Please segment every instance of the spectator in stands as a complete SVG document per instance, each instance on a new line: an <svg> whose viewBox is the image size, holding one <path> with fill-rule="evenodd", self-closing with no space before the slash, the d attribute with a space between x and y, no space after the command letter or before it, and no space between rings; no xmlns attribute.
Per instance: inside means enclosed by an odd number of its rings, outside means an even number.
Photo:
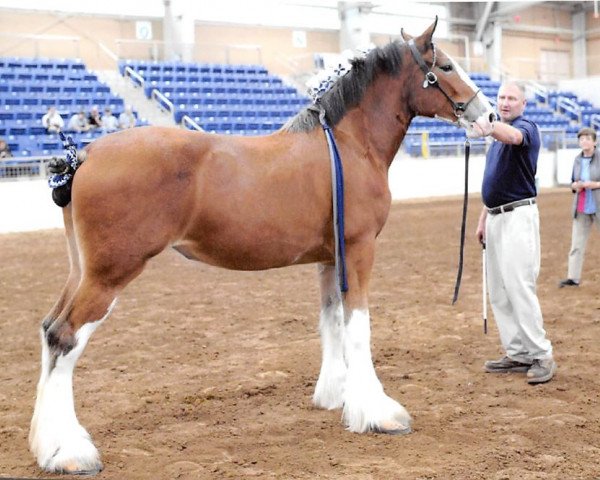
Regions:
<svg viewBox="0 0 600 480"><path fill-rule="evenodd" d="M81 110L77 113L72 115L68 123L67 130L70 131L79 133L83 132L87 132L91 128L87 118L84 111Z"/></svg>
<svg viewBox="0 0 600 480"><path fill-rule="evenodd" d="M540 145L540 135L537 125L523 116L526 105L524 90L518 83L508 82L501 85L498 91L497 104L500 121L495 122L491 135L494 140L487 153L482 186L483 207L476 231L476 237L486 248L487 281L489 286L489 297L505 355L502 359L486 361L484 367L488 373L509 373L526 372L527 382L531 384L548 382L553 378L557 367L553 357L552 345L545 332L542 313L536 291L536 283L540 266L539 213L535 198L537 193L535 181Z"/></svg>
<svg viewBox="0 0 600 480"><path fill-rule="evenodd" d="M568 272L567 279L560 281L559 288L579 286L587 241L593 223L600 233L600 154L596 148L597 134L593 128L582 128L578 133L578 141L582 151L574 159L571 188L574 194L572 213L573 217L572 228L572 240L571 247L568 257Z"/></svg>
<svg viewBox="0 0 600 480"><path fill-rule="evenodd" d="M62 130L64 126L64 121L54 106L49 106L47 113L43 116L41 121L43 126L48 133L56 133Z"/></svg>
<svg viewBox="0 0 600 480"><path fill-rule="evenodd" d="M88 122L90 126L90 129L96 129L102 127L102 123L100 114L98 106L94 105L92 107L88 116Z"/></svg>
<svg viewBox="0 0 600 480"><path fill-rule="evenodd" d="M117 131L119 127L119 123L116 117L112 113L111 109L107 107L104 112L104 114L101 119L102 127L103 131L106 133Z"/></svg>
<svg viewBox="0 0 600 480"><path fill-rule="evenodd" d="M12 157L12 153L10 149L10 148L5 140L0 138L0 158L8 158Z"/></svg>
<svg viewBox="0 0 600 480"><path fill-rule="evenodd" d="M124 129L131 128L135 127L136 123L136 118L133 112L132 105L127 105L124 110L119 116L119 128Z"/></svg>

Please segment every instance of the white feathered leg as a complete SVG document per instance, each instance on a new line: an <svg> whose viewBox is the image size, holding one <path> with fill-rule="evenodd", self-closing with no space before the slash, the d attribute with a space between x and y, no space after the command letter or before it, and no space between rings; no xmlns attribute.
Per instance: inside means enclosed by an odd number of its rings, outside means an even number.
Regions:
<svg viewBox="0 0 600 480"><path fill-rule="evenodd" d="M334 409L343 407L343 393L347 370L343 354L344 320L343 307L341 299L337 293L335 281L335 267L319 265L319 269L321 288L321 299L320 328L322 347L322 363L320 372L313 397L313 402L317 407L327 409Z"/></svg>
<svg viewBox="0 0 600 480"><path fill-rule="evenodd" d="M48 472L67 473L96 473L103 469L99 453L85 428L80 425L75 414L73 394L73 370L89 339L98 326L108 317L116 301L114 300L104 318L100 320L84 324L75 334L76 346L65 355L59 354L52 369L52 356L45 336L42 330L42 370L37 389L37 396L29 436L30 448L41 468Z"/></svg>
<svg viewBox="0 0 600 480"><path fill-rule="evenodd" d="M344 396L344 402L343 419L349 430L355 432L360 432L374 431L395 434L410 433L410 416L403 406L385 394L382 385L377 377L372 361L370 345L370 320L368 310L355 309L348 313L344 339L344 354L348 367Z"/></svg>

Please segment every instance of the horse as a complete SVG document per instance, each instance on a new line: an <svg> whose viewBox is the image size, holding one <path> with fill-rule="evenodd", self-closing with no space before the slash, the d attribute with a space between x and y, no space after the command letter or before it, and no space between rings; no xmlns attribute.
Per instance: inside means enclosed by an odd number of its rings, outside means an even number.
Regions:
<svg viewBox="0 0 600 480"><path fill-rule="evenodd" d="M227 269L255 271L316 262L321 296L319 325L322 347L322 362L312 401L317 408L342 410L342 422L350 432L403 434L411 432L411 417L402 405L386 394L374 368L371 354L368 291L377 237L386 222L391 202L387 173L412 119L417 115L444 118L465 128L468 136L490 135L495 117L490 104L457 63L432 42L437 20L423 34L414 38L402 31L402 38L354 59L350 71L335 81L315 105L304 108L278 131L262 136L226 136L197 131L149 126L117 132L100 138L78 153L78 169L69 182L70 200L62 209L71 270L60 296L41 324L41 371L29 437L30 448L41 469L48 472L95 474L103 468L98 450L75 414L72 381L74 368L93 332L108 318L122 289L141 273L148 261L170 246L190 259ZM344 232L347 291L341 290L336 269L332 211L333 191L327 142L318 117L323 114L337 142L344 173Z"/></svg>

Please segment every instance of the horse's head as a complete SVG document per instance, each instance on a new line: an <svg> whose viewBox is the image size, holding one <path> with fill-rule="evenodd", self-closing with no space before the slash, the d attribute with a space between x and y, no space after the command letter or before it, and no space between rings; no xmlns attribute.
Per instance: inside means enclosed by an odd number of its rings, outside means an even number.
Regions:
<svg viewBox="0 0 600 480"><path fill-rule="evenodd" d="M458 124L467 130L468 136L473 137L491 134L492 124L496 118L496 114L486 98L464 71L455 61L432 42L432 37L437 24L437 17L435 21L420 37L413 38L402 30L402 37L407 44L411 59L414 65L414 87L410 97L411 107L416 114L431 117L437 117Z"/></svg>

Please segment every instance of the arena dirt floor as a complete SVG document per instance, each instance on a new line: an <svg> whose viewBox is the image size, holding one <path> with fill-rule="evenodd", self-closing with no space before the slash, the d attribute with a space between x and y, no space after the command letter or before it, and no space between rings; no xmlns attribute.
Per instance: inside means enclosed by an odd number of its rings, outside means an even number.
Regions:
<svg viewBox="0 0 600 480"><path fill-rule="evenodd" d="M481 204L478 196L471 197L465 270L460 301L450 306L458 256L461 198L395 203L379 240L371 292L372 342L376 369L388 393L400 401L413 415L414 434L399 437L350 433L341 426L340 412L313 409L311 398L319 370L318 297L315 265L255 273L226 271L191 262L172 251L162 252L123 294L111 318L95 333L75 372L77 414L102 452L105 468L97 480L178 479L457 479L464 480L600 479L600 238L595 231L590 239L581 288L558 290L557 281L564 277L571 230L570 211L571 194L566 189L544 192L540 197L542 249L542 268L538 285L547 331L553 342L559 370L552 383L528 386L523 374L497 375L483 373L483 361L500 356L498 334L491 318L489 335L482 334L481 251L473 236ZM42 318L54 302L67 275L67 256L62 230L0 235L0 339L0 477L61 478L40 473L28 451L27 437L39 367L38 327Z"/></svg>

